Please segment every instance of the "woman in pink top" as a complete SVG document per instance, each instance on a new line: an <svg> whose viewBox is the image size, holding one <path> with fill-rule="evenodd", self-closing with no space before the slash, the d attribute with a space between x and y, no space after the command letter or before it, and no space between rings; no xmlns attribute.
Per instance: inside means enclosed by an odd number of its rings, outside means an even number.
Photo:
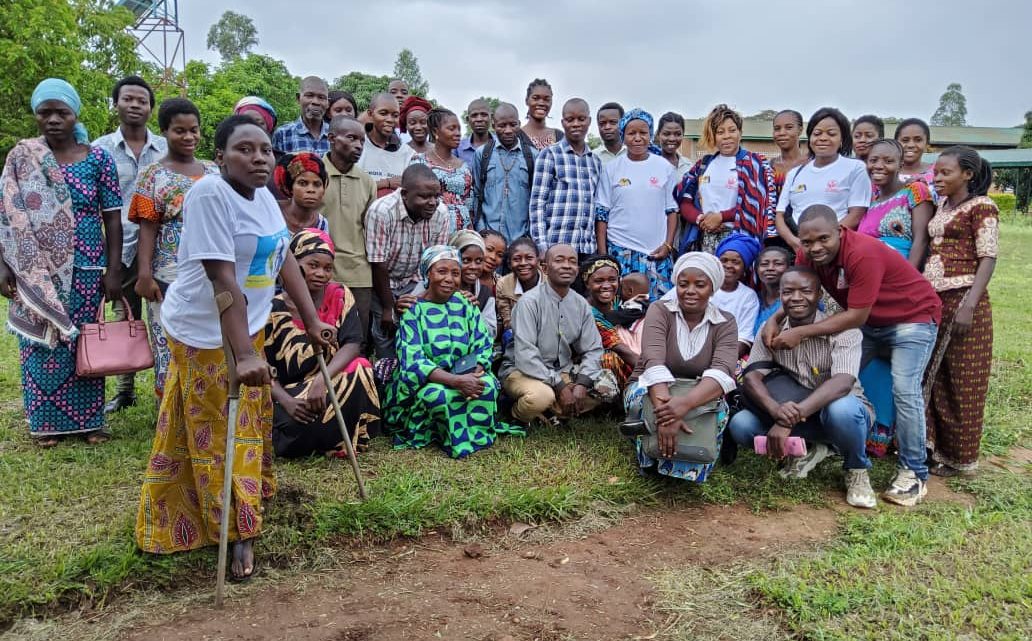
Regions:
<svg viewBox="0 0 1032 641"><path fill-rule="evenodd" d="M928 245L928 223L934 213L932 196L928 184L920 178L904 185L899 174L903 156L903 148L897 141L889 139L881 139L870 146L866 162L868 173L877 195L859 224L858 231L879 239L902 254L916 269L920 270Z"/></svg>

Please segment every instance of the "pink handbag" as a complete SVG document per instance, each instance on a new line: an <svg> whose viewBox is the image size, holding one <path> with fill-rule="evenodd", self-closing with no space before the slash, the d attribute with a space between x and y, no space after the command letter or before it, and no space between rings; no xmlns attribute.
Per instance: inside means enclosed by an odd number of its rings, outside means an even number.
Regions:
<svg viewBox="0 0 1032 641"><path fill-rule="evenodd" d="M102 377L132 373L154 367L154 359L149 342L145 322L134 318L128 303L124 297L122 301L128 315L128 320L107 322L103 319L106 299L102 298L97 315L97 323L84 323L77 340L76 365L76 375L87 378Z"/></svg>

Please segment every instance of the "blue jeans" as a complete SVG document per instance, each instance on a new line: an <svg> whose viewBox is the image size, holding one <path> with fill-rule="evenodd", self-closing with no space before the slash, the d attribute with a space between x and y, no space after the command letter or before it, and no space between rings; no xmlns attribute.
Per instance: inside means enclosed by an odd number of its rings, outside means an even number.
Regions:
<svg viewBox="0 0 1032 641"><path fill-rule="evenodd" d="M863 403L856 397L851 394L834 401L821 410L818 424L806 423L798 425L792 429L791 435L801 437L810 442L821 443L833 446L844 458L843 469L867 469L871 467L866 452L866 439L868 431L873 424L873 418ZM748 410L742 410L734 415L727 427L738 446L752 449L754 436L766 435L773 423L760 418Z"/></svg>
<svg viewBox="0 0 1032 641"><path fill-rule="evenodd" d="M863 338L863 355L861 369L877 356L884 356L891 362L892 392L895 409L895 432L899 455L899 465L914 472L919 479L926 480L928 475L926 444L926 420L922 385L924 373L936 342L937 326L934 322L922 323L906 323L883 327L862 326Z"/></svg>

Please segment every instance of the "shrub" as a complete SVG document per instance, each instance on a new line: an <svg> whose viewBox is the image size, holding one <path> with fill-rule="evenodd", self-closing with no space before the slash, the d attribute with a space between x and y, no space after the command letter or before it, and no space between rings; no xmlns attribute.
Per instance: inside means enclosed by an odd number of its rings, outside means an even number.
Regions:
<svg viewBox="0 0 1032 641"><path fill-rule="evenodd" d="M1000 211L1013 211L1016 206L1016 196L1012 193L993 193L988 195L996 204Z"/></svg>

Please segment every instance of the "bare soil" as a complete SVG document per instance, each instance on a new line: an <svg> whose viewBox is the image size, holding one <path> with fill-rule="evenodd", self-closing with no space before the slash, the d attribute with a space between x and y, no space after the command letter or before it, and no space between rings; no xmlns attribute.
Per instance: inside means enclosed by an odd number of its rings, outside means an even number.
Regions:
<svg viewBox="0 0 1032 641"><path fill-rule="evenodd" d="M233 593L224 612L203 603L160 623L132 630L125 638L135 641L226 640L394 641L438 638L495 641L611 640L652 637L663 622L655 620L649 574L667 567L694 564L718 565L747 558L768 557L787 547L805 546L830 538L836 530L837 510L800 507L783 512L755 514L742 507L705 507L639 513L599 532L574 538L535 536L534 529L517 535L504 528L481 540L458 542L437 534L384 547L340 554L353 557L340 569L291 586L278 582L248 594Z"/></svg>

